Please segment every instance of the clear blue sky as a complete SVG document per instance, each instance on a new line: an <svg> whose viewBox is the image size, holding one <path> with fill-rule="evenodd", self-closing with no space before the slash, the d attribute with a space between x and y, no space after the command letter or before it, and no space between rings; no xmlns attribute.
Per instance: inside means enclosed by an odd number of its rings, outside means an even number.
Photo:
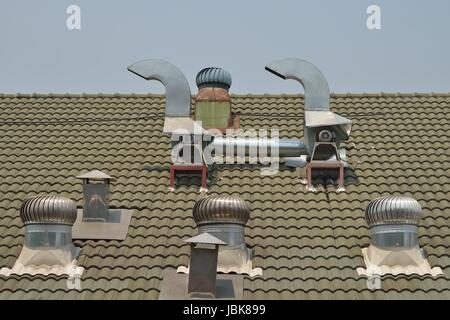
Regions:
<svg viewBox="0 0 450 320"><path fill-rule="evenodd" d="M0 92L105 92L162 92L163 88L159 83L145 81L127 71L126 67L136 61L148 58L163 58L177 65L186 74L194 94L196 73L205 66L221 66L231 72L233 80L231 91L237 93L294 93L303 91L294 81L283 81L264 70L264 65L271 60L284 57L298 57L312 62L323 71L333 92L450 92L450 0L390 0L386 1L348 0L280 1L270 0L163 0L147 1L77 0L13 0L3 0L0 5ZM66 9L71 3L81 6L81 30L69 30L66 26ZM381 30L369 31L366 26L367 8L371 3L381 6Z"/></svg>

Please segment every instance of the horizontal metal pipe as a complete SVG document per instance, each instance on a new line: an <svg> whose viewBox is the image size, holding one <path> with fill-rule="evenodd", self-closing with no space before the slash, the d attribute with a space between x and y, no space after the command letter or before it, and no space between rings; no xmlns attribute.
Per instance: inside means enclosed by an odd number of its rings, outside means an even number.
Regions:
<svg viewBox="0 0 450 320"><path fill-rule="evenodd" d="M214 138L212 145L216 150L219 149L223 150L223 154L237 155L238 154L248 156L252 154L259 155L264 151L269 156L271 156L273 151L278 147L278 157L295 157L307 154L307 149L305 145L302 141L295 139L281 139L277 140L273 139L252 138L240 137L219 137ZM239 154L243 152L245 154Z"/></svg>

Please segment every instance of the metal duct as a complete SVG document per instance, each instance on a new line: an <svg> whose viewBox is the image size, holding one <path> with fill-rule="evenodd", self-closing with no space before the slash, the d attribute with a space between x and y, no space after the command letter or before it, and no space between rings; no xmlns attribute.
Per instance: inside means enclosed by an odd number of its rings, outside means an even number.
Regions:
<svg viewBox="0 0 450 320"><path fill-rule="evenodd" d="M371 236L371 243L375 246L381 248L410 248L418 246L418 227L421 217L421 205L414 199L409 197L399 196L390 196L376 199L370 202L366 209L365 214L366 220L370 228Z"/></svg>
<svg viewBox="0 0 450 320"><path fill-rule="evenodd" d="M302 141L293 139L282 139L278 140L254 138L236 137L224 137L218 136L213 139L212 146L216 150L223 150L224 155L226 150L233 150L232 154L236 155L239 150L244 150L246 156L251 155L253 149L255 153L259 150L266 150L268 156L271 156L271 150L279 147L278 156L281 157L298 157L302 155L307 154L306 147Z"/></svg>
<svg viewBox="0 0 450 320"><path fill-rule="evenodd" d="M323 130L329 130L335 137L337 146L339 147L339 142L348 139L351 131L351 121L330 111L330 98L329 87L326 79L320 70L312 64L306 61L296 58L286 58L273 61L266 65L265 69L270 72L284 79L293 79L301 83L304 88L305 94L304 139L308 154L311 156L315 144L318 140L318 133ZM331 158L334 154L324 154L320 156L325 159Z"/></svg>
<svg viewBox="0 0 450 320"><path fill-rule="evenodd" d="M190 117L191 103L191 94L189 84L183 73L174 65L164 60L158 59L149 59L136 62L127 68L129 71L147 80L156 80L160 82L165 86L166 92L166 100L165 115L169 117Z"/></svg>
<svg viewBox="0 0 450 320"><path fill-rule="evenodd" d="M305 110L329 110L329 87L326 79L319 69L309 62L296 58L285 58L281 59L275 60L266 65L265 69L283 79L294 79L301 83L305 91Z"/></svg>

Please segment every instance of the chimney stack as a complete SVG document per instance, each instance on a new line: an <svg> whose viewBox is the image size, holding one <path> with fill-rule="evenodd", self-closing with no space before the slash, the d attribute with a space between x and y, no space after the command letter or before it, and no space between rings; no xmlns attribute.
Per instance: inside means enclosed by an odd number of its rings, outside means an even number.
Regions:
<svg viewBox="0 0 450 320"><path fill-rule="evenodd" d="M83 196L84 200L83 209L83 221L95 221L104 222L108 221L110 216L109 207L110 181L114 178L98 170L94 170L76 177L83 180Z"/></svg>

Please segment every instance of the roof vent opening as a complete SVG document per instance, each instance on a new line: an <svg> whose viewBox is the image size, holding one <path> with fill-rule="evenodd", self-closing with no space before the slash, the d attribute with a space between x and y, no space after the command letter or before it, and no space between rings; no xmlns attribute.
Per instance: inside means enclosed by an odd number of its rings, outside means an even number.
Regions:
<svg viewBox="0 0 450 320"><path fill-rule="evenodd" d="M207 233L227 243L219 248L218 267L218 272L227 273L233 272L240 274L247 274L251 276L262 275L262 268L252 268L253 250L247 247L245 240L245 227L250 217L250 209L244 200L237 197L220 195L218 196L209 196L198 201L195 205L193 211L193 217L198 227L198 234Z"/></svg>
<svg viewBox="0 0 450 320"><path fill-rule="evenodd" d="M25 239L23 248L17 260L12 269L4 268L0 269L0 274L6 275L15 274L56 274L60 275L65 274L70 276L81 275L84 269L76 265L76 259L80 249L75 247L72 242L72 228L77 216L77 211L75 203L70 199L60 196L37 196L25 200L22 205L20 211L20 215L25 227Z"/></svg>
<svg viewBox="0 0 450 320"><path fill-rule="evenodd" d="M78 179L82 179L83 183L83 208L78 211L76 220L73 229L73 235L74 239L92 239L115 240L125 240L133 211L125 209L114 209L110 208L110 193L111 181L116 180L104 172L97 170L93 170L76 177Z"/></svg>
<svg viewBox="0 0 450 320"><path fill-rule="evenodd" d="M203 128L208 129L214 128L223 132L232 127L237 129L237 125L239 121L238 117L235 122L234 119L231 106L231 98L229 94L229 89L232 83L231 74L227 71L221 68L215 67L209 67L201 70L196 77L196 82L199 90L195 100L195 121L201 121Z"/></svg>
<svg viewBox="0 0 450 320"><path fill-rule="evenodd" d="M358 273L370 276L376 274L380 275L387 274L398 274L402 273L411 274L430 274L434 276L443 273L439 267L431 268L426 258L425 254L419 245L418 228L420 222L422 211L420 204L413 198L402 196L389 196L376 199L370 202L365 211L365 217L370 229L371 241L369 247L363 249L363 254L366 265L366 269L358 268Z"/></svg>

